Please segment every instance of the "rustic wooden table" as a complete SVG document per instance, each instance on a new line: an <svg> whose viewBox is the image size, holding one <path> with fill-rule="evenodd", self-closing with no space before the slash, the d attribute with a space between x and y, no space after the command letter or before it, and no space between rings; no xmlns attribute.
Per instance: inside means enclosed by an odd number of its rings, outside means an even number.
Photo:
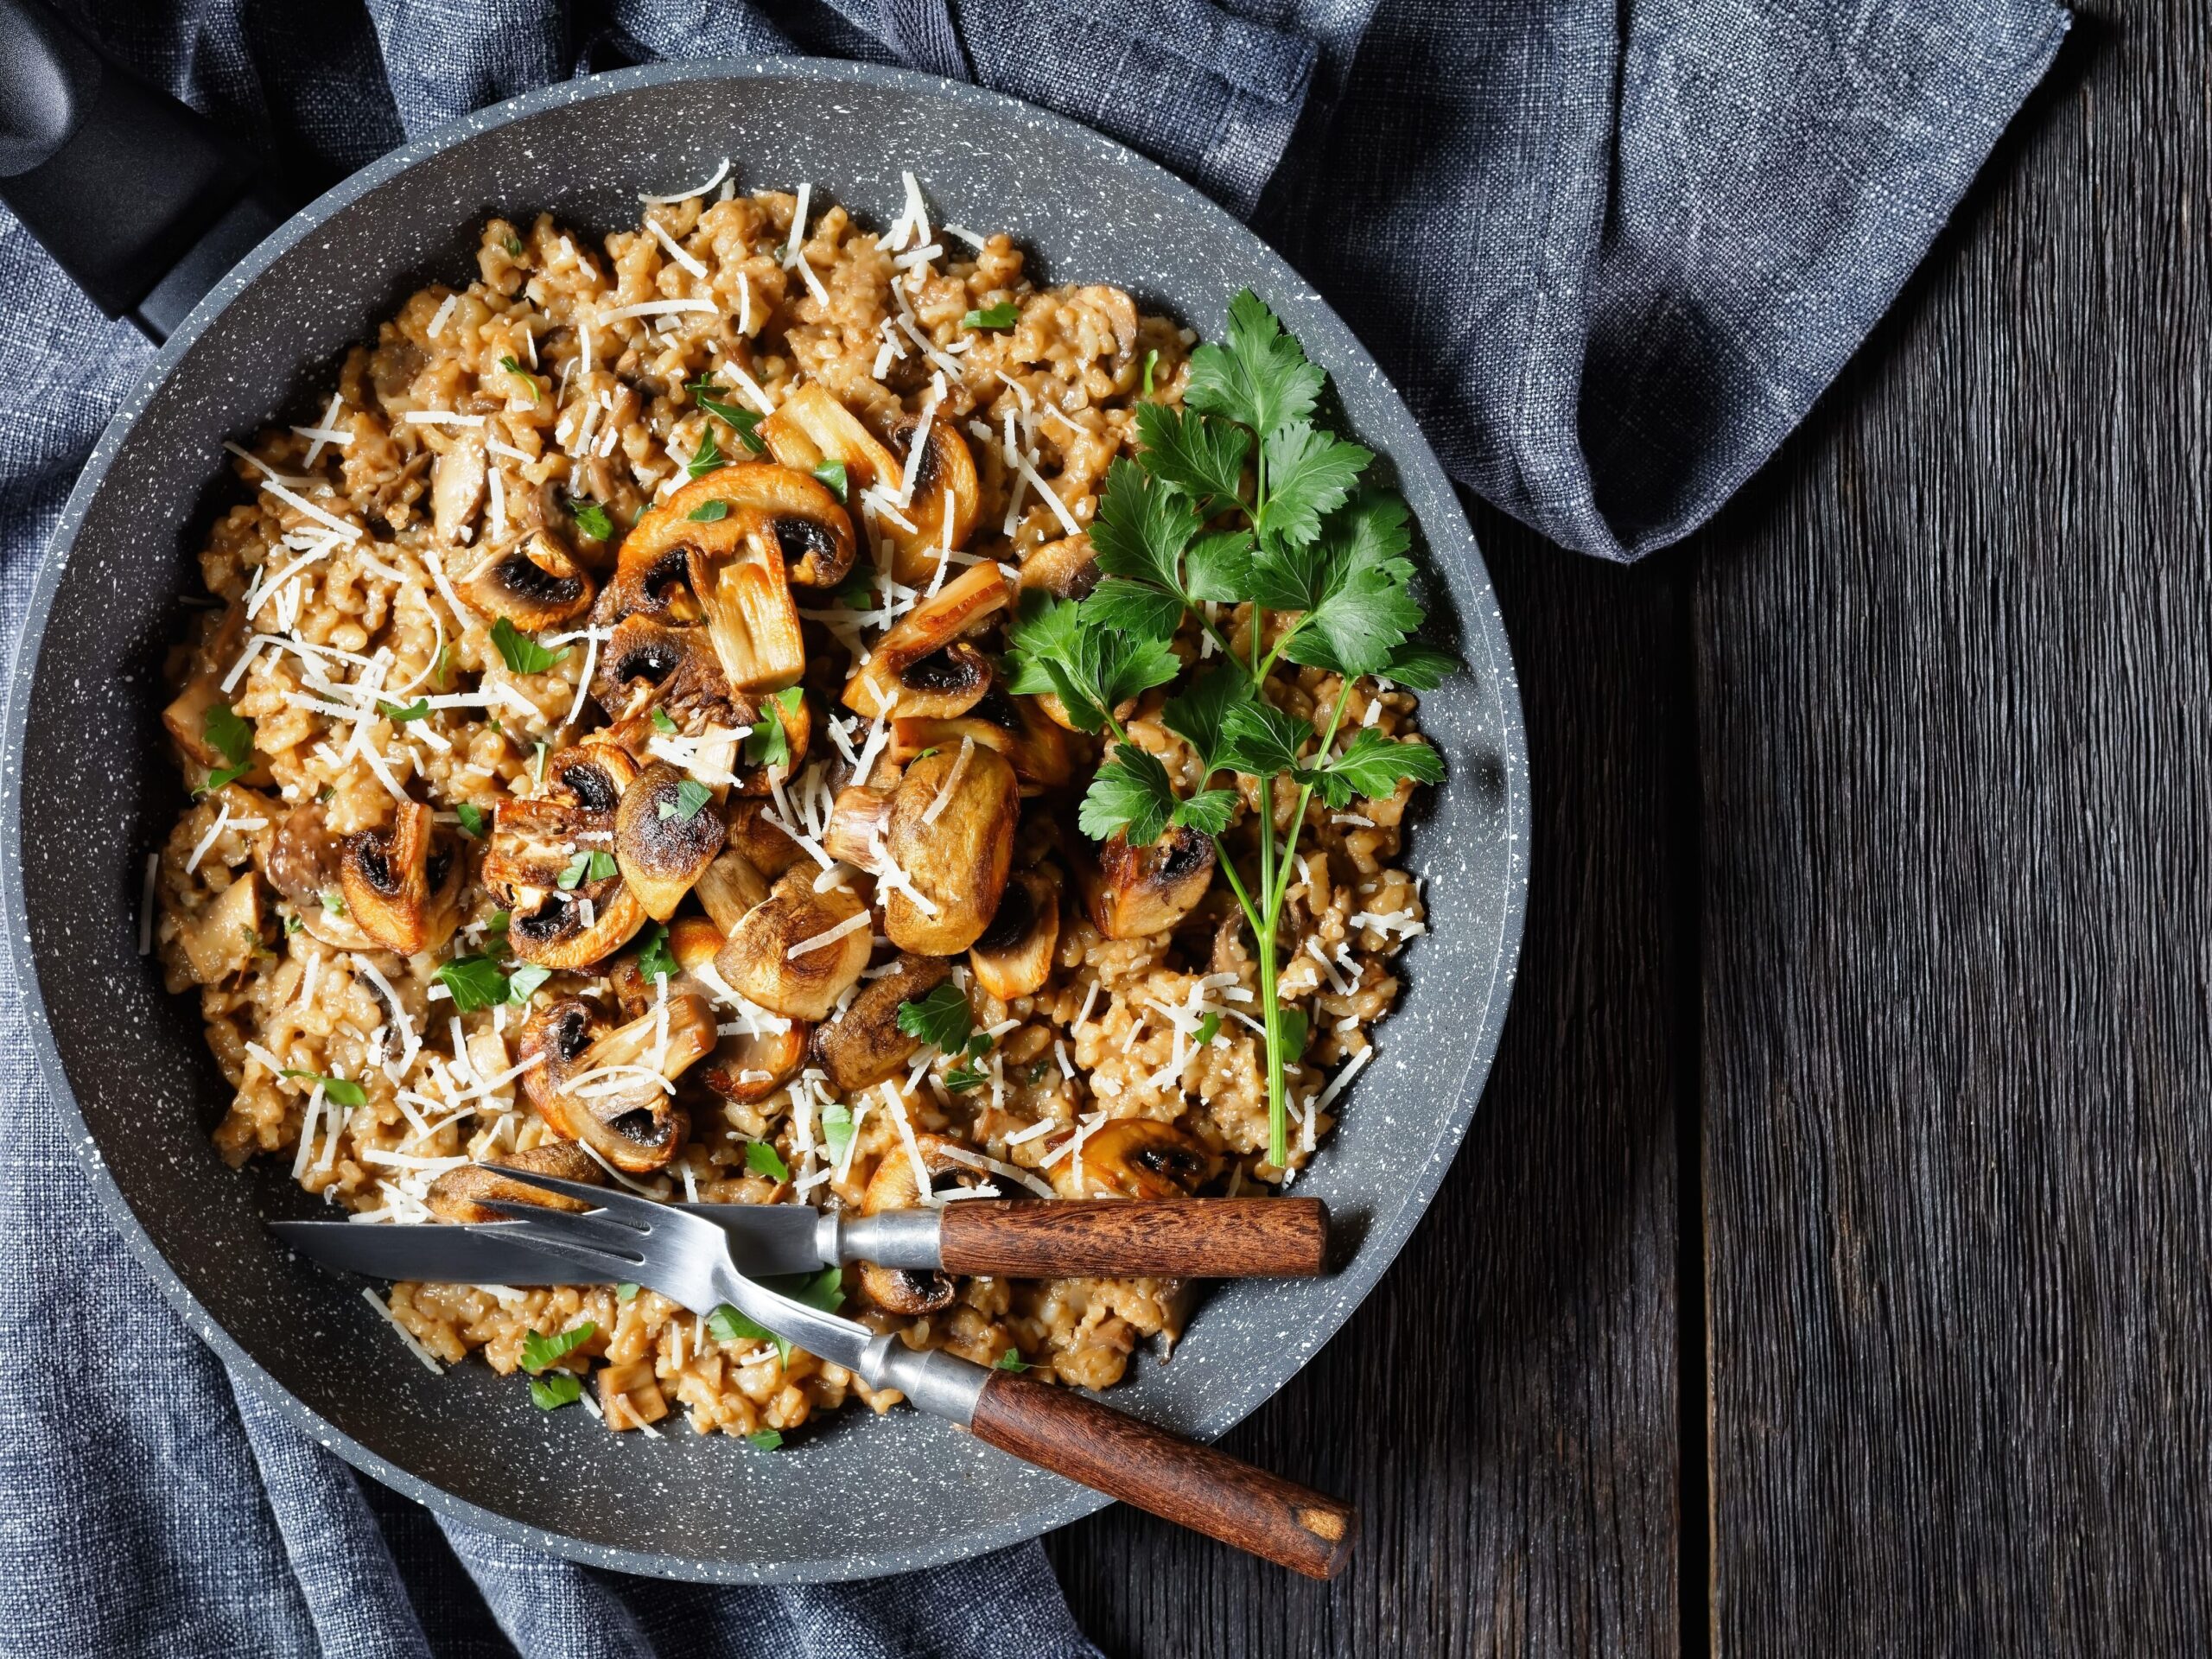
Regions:
<svg viewBox="0 0 2212 1659"><path fill-rule="evenodd" d="M2202 1437L2212 1402L2212 13L2171 0L2120 22L2084 17L1922 272L1808 423L1719 520L1684 546L1625 572L1564 555L1475 505L1522 672L1535 788L1534 874L1523 961L1502 1054L1466 1146L1433 1211L1383 1285L1314 1364L1226 1444L1362 1505L1366 1541L1340 1583L1306 1585L1119 1509L1056 1535L1049 1546L1084 1626L1109 1655L2187 1653L2212 1649L2212 1468Z"/></svg>

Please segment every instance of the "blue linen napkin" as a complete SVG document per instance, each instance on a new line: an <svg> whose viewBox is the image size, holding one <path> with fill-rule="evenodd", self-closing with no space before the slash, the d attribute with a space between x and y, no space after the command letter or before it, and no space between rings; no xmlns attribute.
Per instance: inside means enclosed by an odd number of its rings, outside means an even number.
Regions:
<svg viewBox="0 0 2212 1659"><path fill-rule="evenodd" d="M803 50L896 62L980 82L1058 109L1152 155L1254 222L1327 293L1392 373L1457 477L1572 549L1629 559L1688 533L1774 450L1887 306L2058 44L2068 15L2039 0L836 0L836 7L694 0L334 0L309 8L197 0L98 8L77 0L77 16L114 54L275 155L305 155L337 174L455 116L565 74L646 59ZM9 1117L0 1203L0 1656L431 1655L652 1656L1089 1655L1036 1545L878 1586L731 1589L628 1580L512 1548L367 1485L243 1390L156 1295L105 1221L47 1111L20 1016L0 1022L0 1108ZM16 639L30 572L86 453L148 353L130 328L104 321L0 208L0 630Z"/></svg>

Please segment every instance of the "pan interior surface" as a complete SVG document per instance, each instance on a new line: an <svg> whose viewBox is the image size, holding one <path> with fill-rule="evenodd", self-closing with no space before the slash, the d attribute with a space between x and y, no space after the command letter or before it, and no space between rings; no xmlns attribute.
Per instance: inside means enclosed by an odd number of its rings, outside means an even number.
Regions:
<svg viewBox="0 0 2212 1659"><path fill-rule="evenodd" d="M207 1141L228 1090L205 1046L194 999L169 996L135 946L142 869L179 804L175 776L159 744L162 652L179 631L178 598L199 588L195 549L211 507L228 498L221 445L301 406L344 352L422 281L468 277L476 230L488 213L548 213L594 234L634 225L639 192L684 188L729 158L741 188L812 187L877 226L897 216L912 167L940 218L1014 235L1039 280L1109 282L1214 335L1236 291L1255 287L1330 372L1351 431L1390 464L1424 533L1434 638L1457 646L1469 671L1422 699L1421 721L1451 768L1410 834L1407 864L1425 877L1431 932L1403 957L1406 989L1325 1154L1296 1190L1327 1200L1355 1248L1330 1279L1221 1286L1195 1316L1171 1366L1140 1359L1111 1403L1195 1435L1217 1435L1268 1397L1347 1319L1403 1243L1456 1151L1496 1046L1517 951L1525 882L1526 773L1516 687L1491 587L1452 490L1402 404L1348 331L1292 271L1228 216L1148 162L1078 127L990 93L862 65L777 62L655 67L546 89L397 151L313 206L234 273L173 340L93 454L41 573L10 692L7 804L9 933L64 1130L156 1282L239 1373L318 1439L382 1480L475 1524L604 1567L744 1582L865 1576L956 1559L1035 1535L1105 1502L912 1412L838 1414L772 1456L728 1437L613 1435L581 1412L539 1413L521 1385L474 1362L432 1376L347 1282L288 1254L263 1231L262 1217L311 1212L279 1167L230 1171Z"/></svg>

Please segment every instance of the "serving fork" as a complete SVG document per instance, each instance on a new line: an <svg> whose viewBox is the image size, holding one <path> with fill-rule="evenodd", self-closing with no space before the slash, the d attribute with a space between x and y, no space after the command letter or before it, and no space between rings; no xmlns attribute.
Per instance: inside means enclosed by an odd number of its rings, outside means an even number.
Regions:
<svg viewBox="0 0 2212 1659"><path fill-rule="evenodd" d="M939 1350L910 1350L900 1338L782 1295L741 1273L733 1258L729 1235L708 1219L650 1199L504 1166L499 1174L595 1206L582 1214L493 1198L485 1205L511 1217L518 1241L605 1276L641 1283L700 1315L729 1304L778 1338L856 1373L871 1389L897 1389L921 1411L945 1419L997 1448L1076 1482L1315 1579L1333 1578L1348 1560L1357 1522L1352 1507L1096 1402L1074 1390L975 1363Z"/></svg>

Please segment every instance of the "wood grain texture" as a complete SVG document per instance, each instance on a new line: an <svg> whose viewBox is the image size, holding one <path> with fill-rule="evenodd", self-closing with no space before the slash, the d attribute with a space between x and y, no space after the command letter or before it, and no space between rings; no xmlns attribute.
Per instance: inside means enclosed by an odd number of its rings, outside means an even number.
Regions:
<svg viewBox="0 0 2212 1659"><path fill-rule="evenodd" d="M1329 1236L1327 1209L1319 1199L1285 1198L1178 1200L973 1201L944 1207L940 1235L944 1266L955 1273L1036 1277L1122 1273L1214 1278L1318 1275L1325 1268Z"/></svg>
<svg viewBox="0 0 2212 1659"><path fill-rule="evenodd" d="M1360 1656L1364 1659L1562 1653L1661 1656L1676 1649L1675 1102L1690 1069L1687 964L1669 958L1669 906L1694 898L1694 851L1680 842L1669 782L1694 790L1694 763L1669 745L1686 727L1687 614L1673 565L1622 571L1563 556L1487 511L1471 508L1512 631L1529 729L1535 827L1527 943L1499 1062L1460 1159L1397 1264L1341 1334L1276 1399L1223 1442L1226 1450L1356 1503L1363 1533L1345 1575L1326 1586L1294 1580L1118 1505L1046 1541L1083 1626L1109 1656Z"/></svg>
<svg viewBox="0 0 2212 1659"><path fill-rule="evenodd" d="M1104 1405L1076 1390L1000 1373L988 1378L969 1425L978 1440L1265 1561L1316 1580L1332 1580L1344 1569L1357 1535L1357 1514L1342 1502Z"/></svg>
<svg viewBox="0 0 2212 1659"><path fill-rule="evenodd" d="M2212 1412L2212 751L2205 719L2212 648L2207 111L2212 22L2201 6L2145 5L2119 23L2085 18L1919 282L1770 475L1706 539L1697 614L1705 757L1707 1190L1710 1249L1714 1636L1725 1653L2202 1654L2212 1647L2212 1466L2203 1440Z"/></svg>

